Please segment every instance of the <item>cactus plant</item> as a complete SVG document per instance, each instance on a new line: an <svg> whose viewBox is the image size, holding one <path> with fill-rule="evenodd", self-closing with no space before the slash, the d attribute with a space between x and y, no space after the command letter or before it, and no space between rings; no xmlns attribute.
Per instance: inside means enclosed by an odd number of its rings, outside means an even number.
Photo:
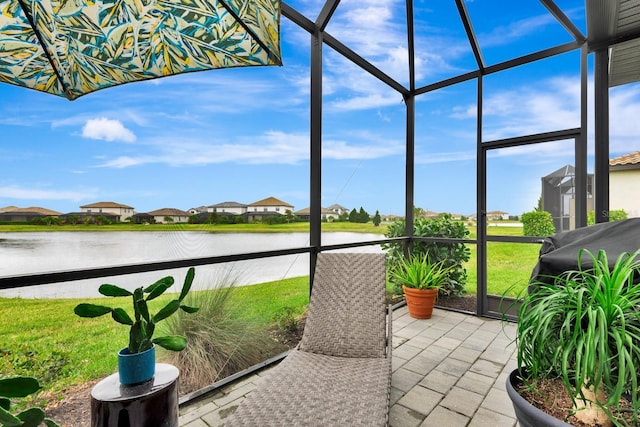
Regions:
<svg viewBox="0 0 640 427"><path fill-rule="evenodd" d="M5 427L36 427L44 424L48 427L60 427L56 422L46 417L44 412L41 408L34 407L27 409L16 415L13 415L9 412L10 408L10 398L25 397L37 391L41 388L37 380L32 377L21 377L16 377L0 379L0 426Z"/></svg>
<svg viewBox="0 0 640 427"><path fill-rule="evenodd" d="M167 318L180 309L188 313L193 313L197 311L198 307L192 307L182 304L183 299L187 296L193 282L195 271L192 266L188 271L179 297L171 301L154 315L149 314L148 302L158 297L174 284L174 278L170 276L164 277L146 288L140 287L131 292L115 285L107 284L101 285L99 289L100 294L111 297L132 297L134 313L133 319L124 309L85 303L78 304L74 310L75 314L81 317L90 318L98 317L110 313L115 322L131 326L128 348L129 354L140 353L151 348L154 343L168 350L181 351L186 347L187 341L185 337L177 335L153 338L156 324L162 320Z"/></svg>

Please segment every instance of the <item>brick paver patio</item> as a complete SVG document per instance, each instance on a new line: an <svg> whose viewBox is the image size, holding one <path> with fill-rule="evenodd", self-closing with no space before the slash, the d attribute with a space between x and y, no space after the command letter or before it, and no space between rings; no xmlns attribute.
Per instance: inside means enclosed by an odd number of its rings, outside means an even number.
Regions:
<svg viewBox="0 0 640 427"><path fill-rule="evenodd" d="M513 339L515 335L515 324L448 311L435 309L432 318L427 320L417 320L408 316L406 306L394 311L393 330L394 340L390 422L391 427L432 426L467 426L514 427L516 423L513 407L505 389L505 382L508 375L516 366ZM224 420L255 387L269 370L264 370L223 387L206 398L180 408L180 427L211 427L223 425Z"/></svg>

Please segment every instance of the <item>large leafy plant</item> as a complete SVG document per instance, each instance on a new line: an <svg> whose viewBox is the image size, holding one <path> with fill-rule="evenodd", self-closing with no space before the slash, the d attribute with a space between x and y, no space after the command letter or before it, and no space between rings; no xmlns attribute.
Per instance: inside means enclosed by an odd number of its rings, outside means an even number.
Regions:
<svg viewBox="0 0 640 427"><path fill-rule="evenodd" d="M150 349L154 343L171 351L181 351L186 347L187 341L185 337L177 335L153 338L156 324L180 310L190 313L196 312L198 308L182 304L183 299L187 296L193 282L195 271L193 267L188 270L181 292L177 298L172 300L152 316L149 310L148 302L160 296L174 284L174 278L170 276L164 277L146 288L140 287L131 292L115 285L105 284L100 286L99 291L102 295L112 297L131 297L133 302L133 318L124 309L86 303L78 304L73 311L80 317L92 318L101 316L110 313L113 319L118 323L131 326L128 348L129 353L138 353Z"/></svg>
<svg viewBox="0 0 640 427"><path fill-rule="evenodd" d="M638 381L640 365L640 284L633 282L640 274L640 250L632 254L624 253L618 257L613 267L609 267L606 252L600 251L595 255L583 249L578 255L578 269L558 276L551 284L540 282L533 283L519 308L517 331L518 364L521 377L529 384L535 384L536 380L547 378L561 378L570 396L579 402L585 402L585 391L592 390L595 394L588 398L615 423L622 426L626 423L618 414L631 411L634 419L640 419L640 391ZM620 409L622 396L629 404L629 408Z"/></svg>
<svg viewBox="0 0 640 427"><path fill-rule="evenodd" d="M465 292L465 286L467 279L467 273L464 265L470 258L470 250L463 242L440 242L413 240L412 253L419 255L428 255L430 260L434 262L442 262L447 269L447 275L446 280L439 289L439 294L443 295L462 296ZM469 237L470 232L464 223L460 221L455 221L448 215L435 218L419 218L414 221L413 228L413 234L415 238L432 237L465 239ZM382 245L383 249L387 249L387 263L392 269L405 258L404 249L404 244L394 242ZM388 227L388 232L384 235L390 238L401 237L405 236L405 219L391 223ZM393 280L394 290L397 294L402 294L401 287Z"/></svg>
<svg viewBox="0 0 640 427"><path fill-rule="evenodd" d="M448 274L451 267L444 267L444 261L435 262L431 262L427 254L414 254L407 258L400 259L397 264L390 269L390 279L401 286L418 289L438 289L446 283Z"/></svg>
<svg viewBox="0 0 640 427"><path fill-rule="evenodd" d="M46 417L44 412L41 408L33 407L25 410L16 415L12 415L10 411L11 398L20 398L25 397L37 391L41 388L36 378L20 376L16 377L0 379L0 426L5 427L36 427L44 424L48 427L60 427L56 422Z"/></svg>

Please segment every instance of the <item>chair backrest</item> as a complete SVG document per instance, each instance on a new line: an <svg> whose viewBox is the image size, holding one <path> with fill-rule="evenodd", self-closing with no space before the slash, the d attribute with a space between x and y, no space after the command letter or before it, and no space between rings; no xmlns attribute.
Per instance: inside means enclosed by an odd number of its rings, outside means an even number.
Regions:
<svg viewBox="0 0 640 427"><path fill-rule="evenodd" d="M318 255L311 298L305 328L299 350L327 355L345 357L386 357L386 280L385 257L383 253L322 253Z"/></svg>

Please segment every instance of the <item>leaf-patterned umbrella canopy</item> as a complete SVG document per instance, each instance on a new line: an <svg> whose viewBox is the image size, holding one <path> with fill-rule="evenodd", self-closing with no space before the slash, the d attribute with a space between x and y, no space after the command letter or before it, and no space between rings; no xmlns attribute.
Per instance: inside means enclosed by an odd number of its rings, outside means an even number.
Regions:
<svg viewBox="0 0 640 427"><path fill-rule="evenodd" d="M0 0L0 81L62 96L72 100L91 92L111 86L181 73L219 68L265 65L281 65L279 41L280 0Z"/></svg>

